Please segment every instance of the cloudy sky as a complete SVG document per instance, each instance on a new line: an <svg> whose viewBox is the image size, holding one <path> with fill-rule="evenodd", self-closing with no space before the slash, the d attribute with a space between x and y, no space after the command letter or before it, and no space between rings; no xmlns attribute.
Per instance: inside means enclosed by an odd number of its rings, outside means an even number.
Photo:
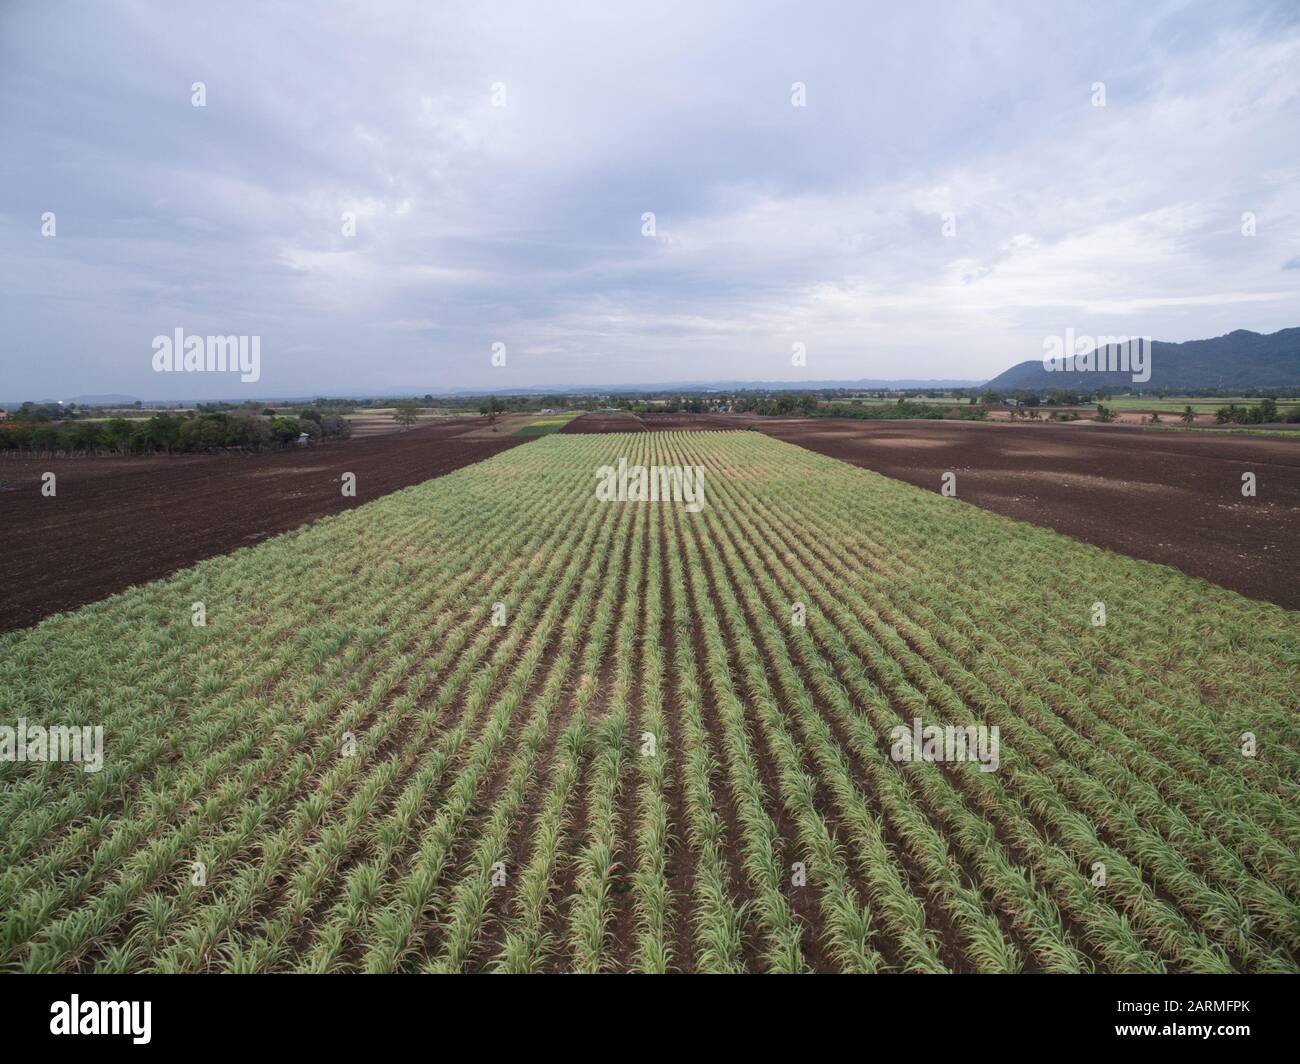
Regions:
<svg viewBox="0 0 1300 1064"><path fill-rule="evenodd" d="M516 3L28 3L6 0L0 17L0 400L117 392L148 399L727 379L986 378L1042 351L1044 337L1067 330L1179 340L1300 325L1300 9L1293 3L753 3ZM261 336L262 380L154 373L151 340L175 331ZM791 366L792 344L805 344L807 367ZM492 344L505 343L506 365L491 365ZM204 83L207 106L193 107L193 83ZM1244 212L1255 215L1255 236L1242 235ZM55 236L42 235L44 213L54 212Z"/></svg>

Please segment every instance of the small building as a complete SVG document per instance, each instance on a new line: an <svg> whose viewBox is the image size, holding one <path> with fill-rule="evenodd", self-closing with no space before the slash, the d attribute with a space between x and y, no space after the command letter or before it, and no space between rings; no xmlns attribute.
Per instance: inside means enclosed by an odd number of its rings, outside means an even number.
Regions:
<svg viewBox="0 0 1300 1064"><path fill-rule="evenodd" d="M0 420L6 420L8 416L7 410L0 409Z"/></svg>
<svg viewBox="0 0 1300 1064"><path fill-rule="evenodd" d="M308 446L311 442L311 436L307 433L301 433L297 436L296 445L302 447Z"/></svg>

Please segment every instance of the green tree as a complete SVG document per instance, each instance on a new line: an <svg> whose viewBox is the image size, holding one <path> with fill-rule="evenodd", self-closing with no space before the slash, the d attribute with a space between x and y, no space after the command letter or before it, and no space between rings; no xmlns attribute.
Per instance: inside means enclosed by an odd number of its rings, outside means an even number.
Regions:
<svg viewBox="0 0 1300 1064"><path fill-rule="evenodd" d="M76 451L92 451L105 444L104 433L99 423L84 421L68 424L64 431L64 440L70 449Z"/></svg>
<svg viewBox="0 0 1300 1064"><path fill-rule="evenodd" d="M505 404L495 396L490 396L486 402L480 406L479 412L487 416L489 423L495 423L498 412L505 410Z"/></svg>
<svg viewBox="0 0 1300 1064"><path fill-rule="evenodd" d="M418 409L414 401L406 401L396 404L393 416L395 421L406 430L416 423L418 416Z"/></svg>
<svg viewBox="0 0 1300 1064"><path fill-rule="evenodd" d="M298 419L293 417L277 416L271 420L270 425L271 430L276 440L281 443L287 443L295 439L301 433L301 427Z"/></svg>
<svg viewBox="0 0 1300 1064"><path fill-rule="evenodd" d="M118 454L127 454L131 451L132 435L132 423L123 418L113 418L105 424L103 431L103 437L104 443Z"/></svg>

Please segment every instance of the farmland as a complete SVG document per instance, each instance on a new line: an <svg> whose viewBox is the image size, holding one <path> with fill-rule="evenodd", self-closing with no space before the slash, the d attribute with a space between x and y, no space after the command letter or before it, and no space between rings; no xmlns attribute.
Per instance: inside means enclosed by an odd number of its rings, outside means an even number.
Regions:
<svg viewBox="0 0 1300 1064"><path fill-rule="evenodd" d="M1278 438L1179 431L1166 433L1115 426L1084 424L1001 424L923 420L872 421L832 418L766 418L749 415L651 414L612 423L606 431L722 430L746 427L936 492L942 488L944 473L954 472L960 499L1125 554L1174 567L1244 594L1300 609L1300 536L1300 437ZM1255 498L1241 496L1241 477L1253 471L1261 485ZM573 422L567 432L597 431L586 415Z"/></svg>
<svg viewBox="0 0 1300 1064"><path fill-rule="evenodd" d="M596 434L610 432L637 432L644 431L645 427L641 418L632 413L624 411L596 411L584 414L565 425L560 431L566 434Z"/></svg>
<svg viewBox="0 0 1300 1064"><path fill-rule="evenodd" d="M513 435L522 436L536 436L547 435L561 430L580 414L566 412L555 414L547 414L535 416L528 415L514 419L521 423L511 431Z"/></svg>
<svg viewBox="0 0 1300 1064"><path fill-rule="evenodd" d="M30 625L46 616L167 575L204 558L246 547L323 515L364 504L390 492L483 459L524 441L479 430L483 419L465 418L424 423L412 429L262 455L184 455L120 458L8 458L0 463L0 507L10 539L0 557L0 631ZM56 474L56 496L41 495L42 475ZM341 477L348 472L355 474L355 495L343 495Z"/></svg>
<svg viewBox="0 0 1300 1064"><path fill-rule="evenodd" d="M0 719L104 726L103 771L68 763L0 763L0 968L29 971L1185 971L1296 972L1300 955L1300 745L1294 723L1300 628L1296 613L751 432L570 434L568 429L0 638ZM706 506L598 501L595 470L620 462L704 469ZM898 757L895 729L915 724L999 729L997 765Z"/></svg>
<svg viewBox="0 0 1300 1064"><path fill-rule="evenodd" d="M755 426L767 434L938 492L945 472L955 472L958 498L1002 514L1048 527L1096 545L1177 568L1186 573L1296 610L1300 604L1300 535L1300 440L1204 433L1161 433L1119 426L986 424L926 421L868 423L835 419L766 421ZM1260 487L1255 498L1242 497L1242 474L1255 473Z"/></svg>
<svg viewBox="0 0 1300 1064"><path fill-rule="evenodd" d="M1248 406L1258 402L1258 398L1246 396L1216 397L1155 397L1121 396L1106 400L1106 405L1116 410L1158 411L1162 414L1180 414L1189 404L1198 413L1213 413L1223 407L1233 404ZM1278 411L1284 415L1300 407L1300 400L1283 396L1277 399Z"/></svg>

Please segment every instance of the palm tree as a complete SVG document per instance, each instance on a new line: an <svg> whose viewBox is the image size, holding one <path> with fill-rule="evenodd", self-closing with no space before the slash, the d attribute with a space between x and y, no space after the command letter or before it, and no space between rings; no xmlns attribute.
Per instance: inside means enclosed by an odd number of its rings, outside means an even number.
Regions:
<svg viewBox="0 0 1300 1064"><path fill-rule="evenodd" d="M1180 417L1181 421L1186 425L1191 425L1194 423L1196 414L1194 408L1188 403Z"/></svg>

